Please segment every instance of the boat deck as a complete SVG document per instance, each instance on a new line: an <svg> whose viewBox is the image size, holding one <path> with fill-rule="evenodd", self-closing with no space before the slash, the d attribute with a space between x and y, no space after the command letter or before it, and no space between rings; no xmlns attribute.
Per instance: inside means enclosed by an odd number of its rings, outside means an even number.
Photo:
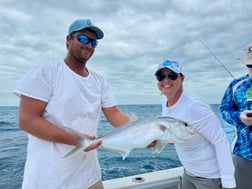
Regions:
<svg viewBox="0 0 252 189"><path fill-rule="evenodd" d="M103 181L104 188L107 189L159 189L179 189L180 187L181 181L181 177L183 173L183 168L181 167L177 167L179 168L175 168L158 171L142 174L125 177L109 180Z"/></svg>

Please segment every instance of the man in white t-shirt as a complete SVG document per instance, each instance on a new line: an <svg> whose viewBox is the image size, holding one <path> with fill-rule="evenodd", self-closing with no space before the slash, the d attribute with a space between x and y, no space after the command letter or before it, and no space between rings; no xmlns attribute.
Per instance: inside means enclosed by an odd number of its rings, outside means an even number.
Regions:
<svg viewBox="0 0 252 189"><path fill-rule="evenodd" d="M101 175L97 155L96 149L103 141L98 141L84 150L87 152L79 153L71 158L61 159L64 155L78 145L78 141L73 134L63 129L63 127L68 127L77 130L91 138L96 135L98 125L101 111L103 112L109 122L114 126L118 126L125 123L129 120L128 116L119 110L112 95L107 82L102 76L88 69L86 63L93 54L98 43L97 40L102 39L104 34L101 29L93 25L89 19L80 19L75 21L70 25L66 39L66 44L68 52L64 60L55 61L41 64L32 69L15 89L14 93L20 97L19 116L19 128L29 133L29 138L27 152L27 158L25 166L22 188L27 189L85 189L89 188L102 189Z"/></svg>

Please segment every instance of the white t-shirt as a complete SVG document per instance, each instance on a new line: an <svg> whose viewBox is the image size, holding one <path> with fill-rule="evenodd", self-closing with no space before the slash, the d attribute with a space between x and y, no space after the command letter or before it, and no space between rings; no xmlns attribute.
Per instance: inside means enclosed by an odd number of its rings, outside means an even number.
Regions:
<svg viewBox="0 0 252 189"><path fill-rule="evenodd" d="M14 92L18 96L23 95L44 101L48 103L44 111L43 117L58 127L70 127L81 132L96 135L102 107L110 107L115 105L115 100L109 89L107 82L103 77L89 70L89 75L86 77L81 77L70 69L63 61L40 64L37 66L23 79ZM87 188L101 179L101 175L96 150L85 153L84 152L70 158L64 160L61 158L75 147L73 146L45 141L31 135L29 135L27 158L25 166L23 182L23 189L82 189Z"/></svg>
<svg viewBox="0 0 252 189"><path fill-rule="evenodd" d="M172 117L185 122L195 128L198 134L195 137L184 143L179 143L175 144L175 147L180 160L185 169L191 173L199 177L210 178L221 178L222 183L223 187L235 187L234 172L234 168L231 155L230 146L227 139L224 131L216 115L212 110L210 106L197 97L185 92L183 92L181 96L177 102L172 106L168 108L166 105L167 101L165 97L162 103L162 115Z"/></svg>

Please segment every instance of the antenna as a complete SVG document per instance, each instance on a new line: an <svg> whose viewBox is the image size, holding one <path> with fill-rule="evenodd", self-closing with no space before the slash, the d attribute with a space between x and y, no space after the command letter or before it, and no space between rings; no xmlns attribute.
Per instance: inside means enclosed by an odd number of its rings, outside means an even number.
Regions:
<svg viewBox="0 0 252 189"><path fill-rule="evenodd" d="M234 80L235 78L232 74L225 66L219 59L210 49L206 44L206 43L203 42L203 40L200 40L201 42L210 53L218 62L229 74Z"/></svg>

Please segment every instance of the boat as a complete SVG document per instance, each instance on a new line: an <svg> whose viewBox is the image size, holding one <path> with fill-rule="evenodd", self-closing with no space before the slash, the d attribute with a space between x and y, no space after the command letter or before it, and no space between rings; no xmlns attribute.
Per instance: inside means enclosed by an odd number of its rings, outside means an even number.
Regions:
<svg viewBox="0 0 252 189"><path fill-rule="evenodd" d="M136 175L125 177L108 180L103 181L104 189L180 189L181 187L181 179L183 172L183 167L176 167L178 168L174 168L158 171Z"/></svg>

